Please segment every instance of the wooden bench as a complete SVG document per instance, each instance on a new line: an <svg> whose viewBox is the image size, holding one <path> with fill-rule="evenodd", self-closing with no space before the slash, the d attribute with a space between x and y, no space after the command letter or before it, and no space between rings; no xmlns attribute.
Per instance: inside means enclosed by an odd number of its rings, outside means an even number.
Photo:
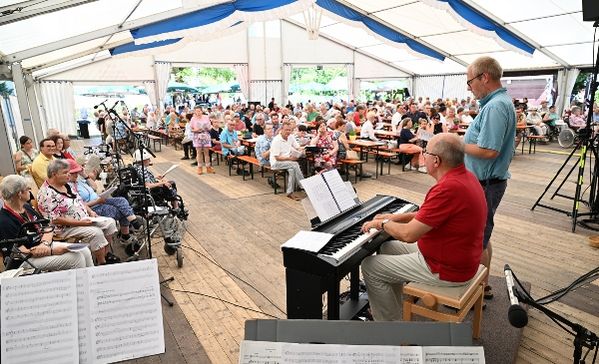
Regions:
<svg viewBox="0 0 599 364"><path fill-rule="evenodd" d="M273 183L274 193L277 194L278 192L278 188L277 181L280 176L283 180L283 188L285 192L287 188L287 170L276 169L272 169L269 165L261 165L256 157L245 155L237 156L237 161L241 163L241 167L245 172L244 163L249 166L249 173L252 179L254 179L254 171L253 167L256 166L260 168L260 172L262 177L264 178L264 171L271 171L273 174ZM243 180L245 180L245 173L243 173Z"/></svg>
<svg viewBox="0 0 599 364"><path fill-rule="evenodd" d="M462 322L469 311L474 305L473 332L473 337L477 339L480 338L484 290L485 284L484 279L487 273L487 268L479 264L479 268L474 277L468 285L456 287L443 287L411 282L407 284L403 287L404 302L403 303L403 319L410 322L413 314L429 318L437 321L450 322ZM451 307L458 310L454 313L439 312L438 309L439 304ZM418 297L422 305L416 303Z"/></svg>
<svg viewBox="0 0 599 364"><path fill-rule="evenodd" d="M162 138L154 135L149 135L147 136L148 142L151 141L152 141L153 145L153 148L154 152L161 151L162 143ZM156 147L156 146L157 142L160 147L158 151Z"/></svg>
<svg viewBox="0 0 599 364"><path fill-rule="evenodd" d="M349 170L352 169L355 171L355 178L354 183L357 183L358 179L358 177L362 175L363 171L363 164L367 162L365 160L351 159L343 159L338 161L338 164L339 162L341 168L343 168L348 180L349 180Z"/></svg>
<svg viewBox="0 0 599 364"><path fill-rule="evenodd" d="M546 139L546 136L540 135L528 135L527 134L526 139L527 141L528 139L529 147L528 153L531 154L531 148L533 154L536 154L536 146L538 141L542 141ZM522 155L524 151L524 144L522 141Z"/></svg>
<svg viewBox="0 0 599 364"><path fill-rule="evenodd" d="M232 174L232 166L234 161L236 157L232 154L228 154L226 157L221 149L214 149L214 147L213 147L209 149L209 152L212 153L216 154L216 159L217 165L220 165L220 160L222 159L226 161L228 165L228 169L229 175L230 177ZM210 158L211 160L211 155Z"/></svg>

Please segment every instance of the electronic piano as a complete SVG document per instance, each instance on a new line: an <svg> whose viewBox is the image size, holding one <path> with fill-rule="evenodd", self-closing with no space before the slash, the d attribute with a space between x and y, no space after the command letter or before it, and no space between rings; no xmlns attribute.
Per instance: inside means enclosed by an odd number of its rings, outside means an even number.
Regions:
<svg viewBox="0 0 599 364"><path fill-rule="evenodd" d="M333 234L333 238L316 253L299 249L282 247L284 265L286 269L286 285L287 315L289 319L323 319L322 295L327 292L327 319L350 319L362 309L367 302L366 295L359 295L359 267L362 260L377 251L380 245L389 238L388 234L375 229L366 233L360 232L363 223L372 219L375 215L385 213L401 213L418 211L417 205L393 196L377 195L369 200L337 215L332 218L313 227L312 231L324 232ZM350 273L350 299L339 305L339 281Z"/></svg>

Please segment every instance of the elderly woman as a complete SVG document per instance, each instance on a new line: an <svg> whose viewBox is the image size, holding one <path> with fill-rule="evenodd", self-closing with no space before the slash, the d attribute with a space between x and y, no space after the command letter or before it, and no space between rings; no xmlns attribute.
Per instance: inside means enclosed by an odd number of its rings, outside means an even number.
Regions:
<svg viewBox="0 0 599 364"><path fill-rule="evenodd" d="M119 222L120 230L120 238L125 243L129 243L131 238L129 226L132 225L135 229L139 229L141 225L133 211L127 199L123 197L114 197L104 198L99 196L91 185L88 183L82 167L75 160L68 160L70 171L69 183L72 189L76 191L82 199L94 212L100 216L110 217Z"/></svg>
<svg viewBox="0 0 599 364"><path fill-rule="evenodd" d="M86 248L72 252L68 250L69 244L53 241L53 232L42 232L40 225L30 227L34 233L42 234L40 242L27 242L17 248L24 254L31 254L29 261L33 266L45 271L52 271L93 266L93 262L90 251ZM9 175L3 179L0 185L0 192L5 203L0 211L0 240L18 238L23 224L41 219L40 215L27 203L30 193L28 182L23 176ZM23 263L23 267L30 267L28 263Z"/></svg>
<svg viewBox="0 0 599 364"><path fill-rule="evenodd" d="M14 158L16 169L18 174L25 177L31 177L30 171L31 165L39 153L33 146L33 142L31 138L27 136L21 136L19 139L20 146L20 150L15 153Z"/></svg>
<svg viewBox="0 0 599 364"><path fill-rule="evenodd" d="M317 172L328 171L336 168L337 154L339 148L337 140L334 139L332 134L328 132L326 124L324 121L320 121L317 125L317 135L311 140L310 145L318 147L318 151L314 155L314 165Z"/></svg>
<svg viewBox="0 0 599 364"><path fill-rule="evenodd" d="M97 263L101 265L106 263L107 254L110 261L114 261L114 256L108 253L109 244L112 240L112 235L117 232L115 221L111 218L100 217L90 208L86 205L78 194L74 192L68 183L69 179L70 167L66 160L56 159L50 162L47 169L47 179L42 185L38 193L38 208L43 216L48 219L56 226L55 234L63 239L78 239L85 243L89 244Z"/></svg>
<svg viewBox="0 0 599 364"><path fill-rule="evenodd" d="M334 129L333 136L334 140L336 140L338 144L338 155L337 153L339 159L345 159L347 156L347 151L351 149L349 145L349 142L346 136L346 122L342 118L336 121L334 125Z"/></svg>

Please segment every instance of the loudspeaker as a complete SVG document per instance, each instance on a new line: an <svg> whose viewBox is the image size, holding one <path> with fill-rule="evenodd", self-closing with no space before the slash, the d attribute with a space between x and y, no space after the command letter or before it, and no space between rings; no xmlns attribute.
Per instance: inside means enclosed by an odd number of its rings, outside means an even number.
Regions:
<svg viewBox="0 0 599 364"><path fill-rule="evenodd" d="M317 65L316 68L318 70L323 70L323 66L321 65Z"/></svg>
<svg viewBox="0 0 599 364"><path fill-rule="evenodd" d="M596 0L582 0L583 16L583 21L595 21L599 20L599 2Z"/></svg>
<svg viewBox="0 0 599 364"><path fill-rule="evenodd" d="M404 88L403 91L404 97L406 98L410 97L410 94L408 88Z"/></svg>

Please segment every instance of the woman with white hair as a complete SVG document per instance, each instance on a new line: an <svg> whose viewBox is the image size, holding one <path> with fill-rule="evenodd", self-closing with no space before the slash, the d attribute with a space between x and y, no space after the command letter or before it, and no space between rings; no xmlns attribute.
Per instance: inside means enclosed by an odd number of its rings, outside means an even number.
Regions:
<svg viewBox="0 0 599 364"><path fill-rule="evenodd" d="M86 248L72 252L68 250L69 244L61 242L53 241L53 232L42 230L40 225L33 225L27 232L41 235L41 240L29 241L17 247L23 255L31 254L29 261L33 266L45 271L52 271L87 267L94 266L90 251ZM0 185L0 192L5 203L0 211L0 240L18 238L24 223L39 221L41 217L28 203L30 192L28 182L24 177L16 175L9 175L3 179ZM31 266L25 262L23 266L27 268Z"/></svg>
<svg viewBox="0 0 599 364"><path fill-rule="evenodd" d="M49 220L56 226L55 233L64 239L76 238L89 245L99 266L108 262L115 262L114 256L108 250L112 237L117 231L116 224L114 219L99 216L85 204L79 195L71 189L69 183L70 166L65 160L55 159L47 167L47 179L41 187L38 193L38 207L42 215Z"/></svg>

